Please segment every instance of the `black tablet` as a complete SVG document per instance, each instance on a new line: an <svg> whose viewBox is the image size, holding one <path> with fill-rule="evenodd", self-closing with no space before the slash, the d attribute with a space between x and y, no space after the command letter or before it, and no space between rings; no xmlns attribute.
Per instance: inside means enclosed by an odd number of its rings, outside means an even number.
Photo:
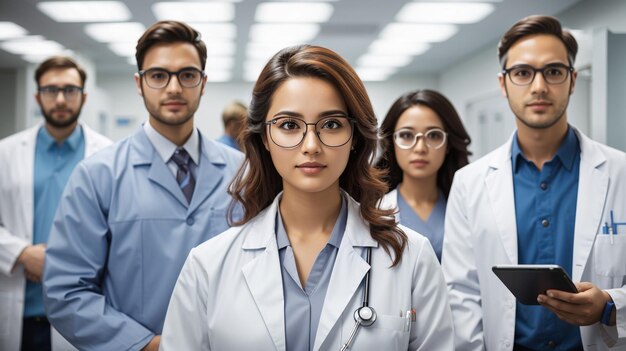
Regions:
<svg viewBox="0 0 626 351"><path fill-rule="evenodd" d="M575 293L577 292L576 287L568 275L563 268L557 265L497 265L492 267L492 270L505 285L521 303L528 305L538 305L537 298L539 294L545 294L547 290L552 289Z"/></svg>

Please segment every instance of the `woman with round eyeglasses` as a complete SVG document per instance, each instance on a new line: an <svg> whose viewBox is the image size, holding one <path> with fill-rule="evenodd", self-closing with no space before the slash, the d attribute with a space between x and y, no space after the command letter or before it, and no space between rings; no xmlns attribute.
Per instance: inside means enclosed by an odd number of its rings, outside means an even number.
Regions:
<svg viewBox="0 0 626 351"><path fill-rule="evenodd" d="M443 242L445 207L455 171L468 164L470 138L464 127L458 114L448 99L440 93L430 90L419 90L406 93L395 101L388 112L381 126L381 132L383 139L383 154L376 167L387 170L386 182L392 190L384 197L381 208L397 208L396 218L402 224L420 233L429 239L440 262Z"/></svg>
<svg viewBox="0 0 626 351"><path fill-rule="evenodd" d="M453 350L453 333L445 283L435 255L426 238L405 227L396 224L392 211L377 207L387 189L379 172L370 163L378 142L377 121L363 83L346 61L333 51L321 47L304 45L284 49L272 57L261 73L254 87L243 138L245 161L231 185L231 193L244 210L244 217L234 227L192 250L182 270L171 299L162 333L161 348L167 350Z"/></svg>

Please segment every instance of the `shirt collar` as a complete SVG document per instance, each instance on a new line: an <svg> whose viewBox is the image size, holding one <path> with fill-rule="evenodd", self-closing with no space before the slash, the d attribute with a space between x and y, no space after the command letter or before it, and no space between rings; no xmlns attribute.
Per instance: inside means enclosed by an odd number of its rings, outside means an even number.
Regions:
<svg viewBox="0 0 626 351"><path fill-rule="evenodd" d="M576 156L580 151L579 142L574 130L568 125L568 130L564 139L556 153L555 158L559 159L563 166L569 171L570 171L573 166ZM521 158L526 160L520 147L518 142L517 131L516 131L512 141L511 154L513 170L516 174L520 163L518 160Z"/></svg>
<svg viewBox="0 0 626 351"><path fill-rule="evenodd" d="M37 139L37 143L43 146L46 151L56 146L61 147L66 145L72 151L77 149L83 137L82 127L79 125L77 125L69 136L59 145L54 138L50 134L46 127L42 125L38 132Z"/></svg>
<svg viewBox="0 0 626 351"><path fill-rule="evenodd" d="M341 242L345 231L347 219L347 207L346 200L342 195L341 207L339 215L336 221L332 231L331 235L327 244L339 248ZM280 250L291 245L287 235L286 230L283 223L281 214L279 209L276 216L276 234L278 249Z"/></svg>
<svg viewBox="0 0 626 351"><path fill-rule="evenodd" d="M162 135L155 129L151 125L149 120L142 126L149 140L152 144L165 163L169 162L172 156L178 147L177 145L173 143ZM191 135L181 148L184 148L188 153L193 162L197 165L199 164L200 150L200 139L198 130L194 127Z"/></svg>

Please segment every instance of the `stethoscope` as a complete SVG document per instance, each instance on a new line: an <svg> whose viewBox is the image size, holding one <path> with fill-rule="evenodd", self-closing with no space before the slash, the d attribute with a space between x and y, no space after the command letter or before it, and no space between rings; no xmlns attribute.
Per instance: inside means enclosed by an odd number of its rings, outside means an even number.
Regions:
<svg viewBox="0 0 626 351"><path fill-rule="evenodd" d="M348 340L342 347L340 350L345 351L349 348L353 340L361 326L369 327L376 321L377 315L375 310L369 306L369 288L371 268L371 247L367 247L366 261L370 266L370 270L366 273L364 285L364 289L361 307L357 308L354 313L355 324Z"/></svg>

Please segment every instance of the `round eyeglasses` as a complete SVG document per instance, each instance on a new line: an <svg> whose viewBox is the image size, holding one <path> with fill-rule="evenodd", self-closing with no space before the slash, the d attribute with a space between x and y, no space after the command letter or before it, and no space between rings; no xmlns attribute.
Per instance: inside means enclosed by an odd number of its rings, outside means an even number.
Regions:
<svg viewBox="0 0 626 351"><path fill-rule="evenodd" d="M446 142L447 133L441 129L437 128L431 129L423 133L417 133L411 129L404 128L394 132L393 137L395 145L402 149L411 149L416 145L419 138L423 137L424 140L427 147L434 149L440 149Z"/></svg>
<svg viewBox="0 0 626 351"><path fill-rule="evenodd" d="M508 75L512 83L519 86L531 85L535 78L537 72L540 72L547 84L560 84L566 81L570 73L574 71L574 67L559 63L549 64L541 68L535 68L529 65L521 64L505 69L501 73L504 75Z"/></svg>
<svg viewBox="0 0 626 351"><path fill-rule="evenodd" d="M63 93L64 99L67 101L73 101L77 99L83 92L83 88L77 86L69 85L64 87L50 86L44 86L39 88L38 91L42 99L50 101L56 100L60 92Z"/></svg>
<svg viewBox="0 0 626 351"><path fill-rule="evenodd" d="M153 68L146 70L138 71L139 75L143 78L149 87L155 89L161 89L166 87L170 82L172 75L175 75L180 85L185 88L193 88L199 86L205 76L204 72L196 68L188 67L175 72L173 72L160 68Z"/></svg>
<svg viewBox="0 0 626 351"><path fill-rule="evenodd" d="M352 137L354 120L346 116L330 116L319 119L316 123L306 123L302 118L288 117L280 117L264 122L269 128L269 135L274 144L283 148L294 148L302 143L308 131L308 126L314 126L315 133L323 145L330 147L339 147L345 145Z"/></svg>

